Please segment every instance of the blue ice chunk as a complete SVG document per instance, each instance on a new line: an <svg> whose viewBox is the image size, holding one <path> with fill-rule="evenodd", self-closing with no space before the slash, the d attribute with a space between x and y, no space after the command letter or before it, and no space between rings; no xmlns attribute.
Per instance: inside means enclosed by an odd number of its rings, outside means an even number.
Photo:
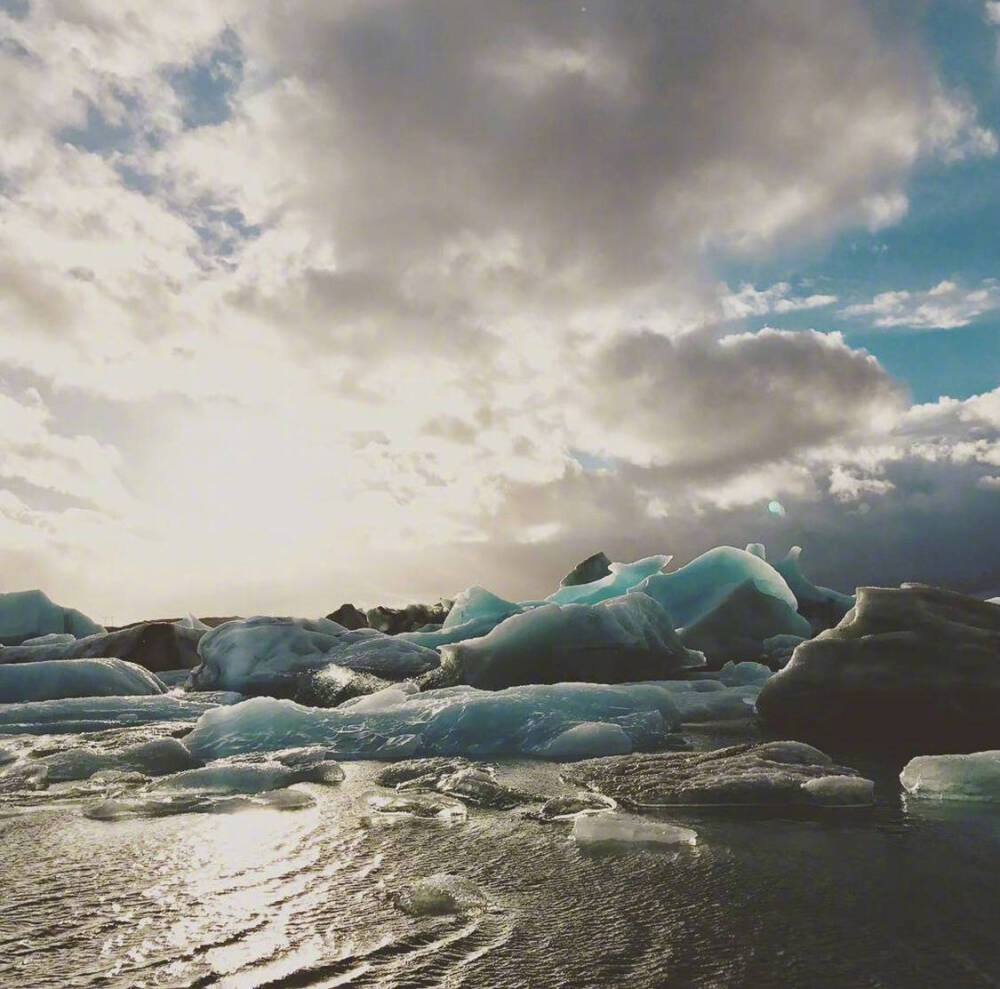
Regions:
<svg viewBox="0 0 1000 989"><path fill-rule="evenodd" d="M55 700L69 698L156 695L166 693L166 687L156 676L138 665L119 659L97 658L42 661L28 663L0 664L0 703L5 704Z"/></svg>
<svg viewBox="0 0 1000 989"><path fill-rule="evenodd" d="M661 678L706 664L703 655L686 649L675 632L671 615L649 596L639 593L631 593L592 604L547 604L507 619L484 637L442 647L442 662L458 682L493 689L528 683L553 683L563 681L584 681L608 683Z"/></svg>
<svg viewBox="0 0 1000 989"><path fill-rule="evenodd" d="M213 692L198 694L162 694L149 696L91 697L0 705L0 735L25 734L63 734L99 731L158 722L194 722L207 711L220 705L234 704L244 699L242 694L227 692Z"/></svg>
<svg viewBox="0 0 1000 989"><path fill-rule="evenodd" d="M0 645L19 645L26 640L53 633L69 634L77 639L105 630L101 626L78 610L56 605L40 590L27 590L0 594Z"/></svg>
<svg viewBox="0 0 1000 989"><path fill-rule="evenodd" d="M661 555L655 555L629 563L620 563L614 562L610 564L611 573L600 579L586 584L562 586L545 600L557 604L593 604L623 595L646 578L663 570L673 557Z"/></svg>
<svg viewBox="0 0 1000 989"><path fill-rule="evenodd" d="M800 605L820 605L834 607L839 613L840 618L855 605L855 597L829 588L812 584L803 574L800 561L802 550L800 546L793 546L784 558L774 564L775 570L780 573L794 594Z"/></svg>
<svg viewBox="0 0 1000 989"><path fill-rule="evenodd" d="M738 586L749 580L758 591L782 601L794 612L798 603L787 583L777 571L758 556L731 546L721 546L708 551L672 573L651 575L636 586L636 590L650 595L668 610L679 627L689 626L716 608Z"/></svg>
<svg viewBox="0 0 1000 989"><path fill-rule="evenodd" d="M547 745L564 732L584 723L601 722L619 725L637 747L649 732L644 718L633 738L629 719L644 712L657 712L665 729L672 729L681 721L672 691L660 683L616 685L564 683L520 686L496 692L461 686L408 694L393 688L334 709L308 708L287 700L256 698L230 708L207 711L184 741L196 757L206 760L249 752L268 752L296 745L323 744L344 759L394 759L443 755L464 755L476 758L499 755L544 756Z"/></svg>

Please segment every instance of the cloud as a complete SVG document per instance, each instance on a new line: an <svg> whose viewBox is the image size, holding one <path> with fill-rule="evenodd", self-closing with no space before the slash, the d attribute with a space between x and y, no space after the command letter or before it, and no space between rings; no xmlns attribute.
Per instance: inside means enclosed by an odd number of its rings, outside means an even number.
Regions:
<svg viewBox="0 0 1000 989"><path fill-rule="evenodd" d="M639 463L669 466L678 472L735 474L767 461L786 456L858 430L870 431L890 420L904 403L898 387L868 353L848 348L841 335L768 329L716 338L706 334L691 335L675 341L650 333L623 334L597 353L589 369L586 407L593 425L593 437L603 436L601 451L628 457Z"/></svg>
<svg viewBox="0 0 1000 989"><path fill-rule="evenodd" d="M779 282L765 289L758 290L751 284L743 282L737 292L727 292L720 300L723 319L742 319L752 316L762 316L774 313L782 314L790 312L826 307L839 301L837 296L828 294L813 294L806 296L790 296L791 286L786 282Z"/></svg>
<svg viewBox="0 0 1000 989"><path fill-rule="evenodd" d="M925 292L889 291L876 295L870 303L854 304L840 310L839 315L849 318L869 318L875 326L885 328L905 327L915 329L948 329L966 326L985 313L1000 309L1000 284L994 279L984 279L977 288L966 288L951 280L944 280Z"/></svg>
<svg viewBox="0 0 1000 989"><path fill-rule="evenodd" d="M768 330L743 335L728 320L824 308L838 300L783 283L719 294L719 263L814 241L853 227L884 228L907 212L906 183L915 166L996 152L968 97L947 88L914 35L878 32L861 4L726 0L707 18L683 0L580 7L550 0L473 4L458 0L265 3L35 2L13 18L4 16L0 226L0 374L39 387L41 405L19 385L2 399L12 439L0 449L12 488L3 504L3 568L99 613L111 599L120 619L190 607L318 613L347 598L431 597L492 576L510 591L564 572L578 550L629 531L659 547L664 521L697 516L688 539L709 538L707 524L780 494L791 526L799 507L824 499L844 513L858 500L900 497L900 482L862 449L889 447L906 399L875 361L833 334ZM991 440L965 405L924 414L947 425L947 442L920 432L921 463L972 475Z"/></svg>

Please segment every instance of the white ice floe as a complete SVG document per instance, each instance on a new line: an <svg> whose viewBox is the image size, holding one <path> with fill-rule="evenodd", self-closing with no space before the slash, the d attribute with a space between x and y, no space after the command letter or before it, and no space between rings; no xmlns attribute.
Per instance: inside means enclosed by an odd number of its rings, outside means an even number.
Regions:
<svg viewBox="0 0 1000 989"><path fill-rule="evenodd" d="M697 842L697 833L689 828L637 816L619 813L581 815L575 818L572 834L573 838L579 845L632 844L678 846L694 846Z"/></svg>
<svg viewBox="0 0 1000 989"><path fill-rule="evenodd" d="M910 796L929 799L992 802L1000 802L1000 751L993 750L966 754L927 755L915 757L908 762L900 775L900 780L904 788Z"/></svg>

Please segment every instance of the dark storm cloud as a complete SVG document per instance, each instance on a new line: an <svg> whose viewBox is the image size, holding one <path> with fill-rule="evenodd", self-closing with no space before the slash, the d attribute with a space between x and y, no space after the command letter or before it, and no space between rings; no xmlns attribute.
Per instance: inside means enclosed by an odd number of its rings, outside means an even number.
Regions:
<svg viewBox="0 0 1000 989"><path fill-rule="evenodd" d="M609 423L610 435L638 441L649 463L667 465L675 472L701 478L723 477L862 429L903 405L899 388L869 354L848 348L838 337L816 333L764 330L718 340L706 334L693 334L675 341L648 332L622 335L598 353L589 370L587 409L595 420Z"/></svg>

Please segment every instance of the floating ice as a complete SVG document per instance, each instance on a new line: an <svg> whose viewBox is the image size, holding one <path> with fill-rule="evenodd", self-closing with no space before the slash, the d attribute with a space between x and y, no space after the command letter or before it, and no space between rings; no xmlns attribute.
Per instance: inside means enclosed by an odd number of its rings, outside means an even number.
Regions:
<svg viewBox="0 0 1000 989"><path fill-rule="evenodd" d="M63 645L77 641L76 637L70 633L50 633L43 635L27 639L20 644L23 646L40 646Z"/></svg>
<svg viewBox="0 0 1000 989"><path fill-rule="evenodd" d="M115 750L99 750L84 746L68 749L38 758L28 760L17 768L35 775L46 784L83 780L103 772L140 773L146 776L161 776L190 769L199 765L181 741L173 738L162 738L128 746Z"/></svg>
<svg viewBox="0 0 1000 989"><path fill-rule="evenodd" d="M915 757L908 762L900 775L900 780L904 788L910 796L929 799L989 802L1000 802L1000 751L993 750L966 754L953 754Z"/></svg>
<svg viewBox="0 0 1000 989"><path fill-rule="evenodd" d="M666 677L679 671L704 665L704 656L686 649L677 637L670 614L646 594L632 593L596 604L545 605L507 619L485 637L442 647L442 665L450 669L459 682L492 689L521 684L581 681L609 683Z"/></svg>
<svg viewBox="0 0 1000 989"><path fill-rule="evenodd" d="M611 572L606 576L589 583L562 586L546 599L550 602L563 605L574 603L581 604L593 604L621 596L646 578L663 570L670 562L672 556L656 555L628 563L610 563L609 568Z"/></svg>
<svg viewBox="0 0 1000 989"><path fill-rule="evenodd" d="M0 705L0 735L19 734L61 734L100 731L119 727L156 722L194 722L205 712L218 706L233 704L244 699L240 693L214 692L194 696L166 694L130 697L91 697Z"/></svg>
<svg viewBox="0 0 1000 989"><path fill-rule="evenodd" d="M538 812L528 813L530 818L548 823L549 822L575 820L578 816L591 815L615 810L617 806L615 801L600 794L587 792L579 792L571 795L561 795L555 796L546 801Z"/></svg>
<svg viewBox="0 0 1000 989"><path fill-rule="evenodd" d="M365 804L370 811L388 820L413 819L433 819L455 823L466 820L468 811L465 804L458 800L436 794L412 793L388 794L373 794L364 797Z"/></svg>
<svg viewBox="0 0 1000 989"><path fill-rule="evenodd" d="M596 756L628 754L632 751L632 739L619 725L599 722L585 722L563 732L550 741L539 753L546 758L559 761L568 761Z"/></svg>
<svg viewBox="0 0 1000 989"><path fill-rule="evenodd" d="M406 913L415 916L430 916L479 912L488 909L489 901L478 885L469 879L446 873L439 873L416 881L394 895L395 904Z"/></svg>
<svg viewBox="0 0 1000 989"><path fill-rule="evenodd" d="M633 740L633 747L649 745L651 719L661 732L676 728L680 720L671 682L612 685L577 683L520 686L499 691L484 691L466 686L427 691L402 698L394 689L383 707L375 706L379 695L368 697L363 710L347 706L329 710L308 708L286 700L258 698L231 707L207 711L184 741L196 756L204 760L245 752L264 751L311 743L326 744L342 758L367 758L391 760L440 755L522 755L539 756L552 739L580 723L601 721L620 725Z"/></svg>
<svg viewBox="0 0 1000 989"><path fill-rule="evenodd" d="M767 666L760 663L749 661L734 663L730 661L725 664L717 673L713 674L724 686L734 686L763 685L771 676L773 671Z"/></svg>
<svg viewBox="0 0 1000 989"><path fill-rule="evenodd" d="M0 645L18 645L28 639L35 638L52 633L71 634L75 639L103 631L102 627L85 615L75 609L55 605L41 590L28 590L0 594Z"/></svg>
<svg viewBox="0 0 1000 989"><path fill-rule="evenodd" d="M901 588L858 588L857 603L838 626L797 647L788 665L765 684L756 705L762 717L777 731L819 741L841 738L871 741L886 745L916 747L925 751L984 749L1000 742L1000 609L978 599L934 588L906 585Z"/></svg>
<svg viewBox="0 0 1000 989"><path fill-rule="evenodd" d="M750 580L758 591L785 603L793 612L797 606L796 598L785 581L777 571L758 556L730 546L721 546L708 551L679 569L667 574L655 574L636 585L636 589L652 596L666 608L680 627L691 625L716 608L736 587Z"/></svg>
<svg viewBox="0 0 1000 989"><path fill-rule="evenodd" d="M781 574L799 602L799 610L821 628L835 626L854 605L855 597L832 589L812 584L802 572L800 561L802 550L800 546L793 546L785 557L774 564L774 569Z"/></svg>
<svg viewBox="0 0 1000 989"><path fill-rule="evenodd" d="M872 785L851 769L834 765L826 754L801 742L783 741L757 745L744 744L707 752L671 753L623 756L577 763L566 768L562 775L571 782L583 784L632 808L686 805L742 806L795 806L818 807L872 803Z"/></svg>
<svg viewBox="0 0 1000 989"><path fill-rule="evenodd" d="M870 780L856 776L832 775L808 780L802 784L802 789L816 804L832 806L871 806L874 801L874 783Z"/></svg>
<svg viewBox="0 0 1000 989"><path fill-rule="evenodd" d="M438 666L439 657L431 650L371 629L348 630L327 619L310 620L261 616L249 619L226 622L202 636L198 649L203 664L192 672L190 689L228 689L250 694L292 695L296 692L303 676L313 674L332 665L391 679L417 675Z"/></svg>
<svg viewBox="0 0 1000 989"><path fill-rule="evenodd" d="M437 648L444 645L487 635L490 631L507 618L522 611L521 605L505 600L478 586L473 586L458 595L441 628L435 631L401 633L397 638L430 648Z"/></svg>
<svg viewBox="0 0 1000 989"><path fill-rule="evenodd" d="M680 631L680 639L690 648L703 651L710 661L721 662L731 659L754 660L762 654L764 640L778 634L809 635L813 632L808 621L798 614L796 598L780 574L757 555L724 545L709 551L672 573L652 575L636 586L631 593L642 592L654 598L669 612Z"/></svg>
<svg viewBox="0 0 1000 989"><path fill-rule="evenodd" d="M580 845L594 845L618 843L651 845L694 846L697 842L697 833L689 828L621 813L582 815L575 818L572 835L574 840Z"/></svg>
<svg viewBox="0 0 1000 989"><path fill-rule="evenodd" d="M127 798L111 798L88 805L83 811L83 816L98 821L114 821L123 819L160 817L189 813L234 813L247 810L268 809L286 811L305 809L315 806L316 800L307 792L287 788L250 794L218 793L187 790Z"/></svg>
<svg viewBox="0 0 1000 989"><path fill-rule="evenodd" d="M284 788L296 783L307 782L325 783L330 781L320 766L289 767L278 761L269 761L258 763L245 764L235 763L219 763L180 772L158 781L147 788L149 792L168 790L195 790L219 794L252 794Z"/></svg>
<svg viewBox="0 0 1000 989"><path fill-rule="evenodd" d="M116 697L165 694L166 688L156 676L139 666L119 659L74 659L16 664L0 664L0 703L7 704L87 697Z"/></svg>

